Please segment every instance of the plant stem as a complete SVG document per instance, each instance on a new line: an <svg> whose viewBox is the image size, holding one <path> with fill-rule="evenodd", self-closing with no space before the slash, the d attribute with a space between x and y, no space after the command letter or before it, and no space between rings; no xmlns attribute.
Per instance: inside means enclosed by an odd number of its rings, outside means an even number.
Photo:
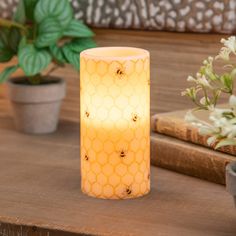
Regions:
<svg viewBox="0 0 236 236"><path fill-rule="evenodd" d="M47 77L49 75L57 69L60 67L57 65L53 66L46 74Z"/></svg>
<svg viewBox="0 0 236 236"><path fill-rule="evenodd" d="M210 104L207 93L206 89L202 84L202 89L204 94L205 100L207 104L207 105L211 105Z"/></svg>
<svg viewBox="0 0 236 236"><path fill-rule="evenodd" d="M35 75L30 77L27 77L28 82L32 85L39 85L41 82L42 78L40 74Z"/></svg>
<svg viewBox="0 0 236 236"><path fill-rule="evenodd" d="M12 27L16 27L24 31L25 32L27 32L27 30L23 25L18 23L14 21L1 18L0 19L0 26L2 26L10 28Z"/></svg>
<svg viewBox="0 0 236 236"><path fill-rule="evenodd" d="M37 35L37 26L38 25L34 24L33 33L33 41L36 39Z"/></svg>

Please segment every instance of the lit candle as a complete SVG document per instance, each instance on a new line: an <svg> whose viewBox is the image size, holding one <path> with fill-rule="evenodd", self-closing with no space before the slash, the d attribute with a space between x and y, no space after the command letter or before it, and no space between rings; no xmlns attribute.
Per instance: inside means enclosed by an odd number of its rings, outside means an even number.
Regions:
<svg viewBox="0 0 236 236"><path fill-rule="evenodd" d="M81 95L80 117L81 125L81 177L82 191L90 196L108 199L119 199L134 198L142 196L146 194L150 191L150 67L149 52L143 49L126 47L105 47L85 50L81 54L81 77L80 75Z"/></svg>

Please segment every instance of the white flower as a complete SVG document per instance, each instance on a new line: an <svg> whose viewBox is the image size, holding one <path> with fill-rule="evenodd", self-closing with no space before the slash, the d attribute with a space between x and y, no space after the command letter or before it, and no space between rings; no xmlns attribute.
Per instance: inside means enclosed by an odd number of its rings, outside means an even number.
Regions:
<svg viewBox="0 0 236 236"><path fill-rule="evenodd" d="M221 130L222 128L221 135L225 137L229 135L232 130L233 126L232 128L232 125L230 125L226 122L225 121L223 126L222 124Z"/></svg>
<svg viewBox="0 0 236 236"><path fill-rule="evenodd" d="M207 101L205 97L202 97L199 102L201 103L199 104L205 105L203 106L207 105Z"/></svg>
<svg viewBox="0 0 236 236"><path fill-rule="evenodd" d="M213 104L211 104L207 106L208 110L212 112L214 111L215 107Z"/></svg>
<svg viewBox="0 0 236 236"><path fill-rule="evenodd" d="M232 95L231 95L229 99L229 104L232 109L232 111L236 117L236 96Z"/></svg>
<svg viewBox="0 0 236 236"><path fill-rule="evenodd" d="M210 117L210 119L213 121L220 119L222 116L223 118L223 113L229 112L232 110L228 109L224 109L216 108L211 112Z"/></svg>
<svg viewBox="0 0 236 236"><path fill-rule="evenodd" d="M198 83L199 84L203 86L208 88L212 88L212 87L204 75L202 76L197 79Z"/></svg>
<svg viewBox="0 0 236 236"><path fill-rule="evenodd" d="M232 108L236 108L236 96L232 95L231 94L229 101L230 107Z"/></svg>
<svg viewBox="0 0 236 236"><path fill-rule="evenodd" d="M184 96L188 96L192 99L196 99L196 96L197 90L193 87L189 88L188 87L185 91L181 92L181 95Z"/></svg>
<svg viewBox="0 0 236 236"><path fill-rule="evenodd" d="M215 118L214 125L216 127L225 127L226 129L227 123L227 119L224 117L221 118L219 119L220 118L216 119Z"/></svg>
<svg viewBox="0 0 236 236"><path fill-rule="evenodd" d="M210 135L214 133L214 129L211 128L213 127L203 126L199 128L199 133L202 135Z"/></svg>
<svg viewBox="0 0 236 236"><path fill-rule="evenodd" d="M196 77L199 78L203 77L202 76L202 74L198 72L197 74L196 72Z"/></svg>
<svg viewBox="0 0 236 236"><path fill-rule="evenodd" d="M213 136L209 138L208 137L207 142L208 146L213 146L216 142L217 141L217 137L215 136Z"/></svg>
<svg viewBox="0 0 236 236"><path fill-rule="evenodd" d="M212 63L214 59L213 57L209 56L208 59L209 62Z"/></svg>
<svg viewBox="0 0 236 236"><path fill-rule="evenodd" d="M192 76L188 76L187 79L188 82L196 82L196 79Z"/></svg>
<svg viewBox="0 0 236 236"><path fill-rule="evenodd" d="M228 47L226 48L230 49L231 52L236 53L236 37L234 36L229 37L226 41L226 39L221 39L221 43L223 43L225 47Z"/></svg>
<svg viewBox="0 0 236 236"><path fill-rule="evenodd" d="M185 117L185 120L198 128L199 132L204 135L208 135L210 137L208 140L208 145L213 145L216 149L222 146L231 145L236 146L236 94L230 96L228 108L224 109L215 108L220 96L223 92L230 94L232 93L232 81L236 76L236 68L235 64L231 63L231 57L232 53L236 56L236 36L232 36L227 39L222 39L221 41L224 45L221 49L218 55L214 58L210 57L203 61L203 65L195 77L189 76L187 81L195 83L194 87L189 88L185 90L184 94L188 95L197 106L194 110L188 112ZM228 70L221 75L216 73L214 69L214 60L219 58L223 60L224 65L225 63L224 69ZM208 111L209 113L207 122L196 117L192 112L203 109ZM199 100L200 93L205 95L201 96Z"/></svg>
<svg viewBox="0 0 236 236"><path fill-rule="evenodd" d="M202 120L201 120L195 116L191 110L187 112L185 116L185 121L192 124L192 125L196 126L200 128L211 128L212 126L206 122Z"/></svg>
<svg viewBox="0 0 236 236"><path fill-rule="evenodd" d="M207 60L206 58L203 62L204 65L211 65L214 60L214 58L210 56L209 56Z"/></svg>
<svg viewBox="0 0 236 236"><path fill-rule="evenodd" d="M227 137L230 138L235 138L236 136L236 125L233 125L233 126L230 132Z"/></svg>
<svg viewBox="0 0 236 236"><path fill-rule="evenodd" d="M230 57L229 59L229 56L231 52L231 50L230 49L226 47L222 47L219 53L215 58L216 59L221 59L227 61L229 61Z"/></svg>

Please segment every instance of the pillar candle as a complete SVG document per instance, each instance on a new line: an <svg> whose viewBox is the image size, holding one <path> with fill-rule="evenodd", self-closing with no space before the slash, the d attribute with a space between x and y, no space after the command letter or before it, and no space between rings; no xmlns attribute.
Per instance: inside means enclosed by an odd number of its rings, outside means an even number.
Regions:
<svg viewBox="0 0 236 236"><path fill-rule="evenodd" d="M81 61L80 82L80 94L81 98L80 103L81 165L81 184L82 192L90 196L107 199L123 199L140 197L148 193L150 189L150 67L149 52L143 49L128 47L102 47L83 51L80 57Z"/></svg>

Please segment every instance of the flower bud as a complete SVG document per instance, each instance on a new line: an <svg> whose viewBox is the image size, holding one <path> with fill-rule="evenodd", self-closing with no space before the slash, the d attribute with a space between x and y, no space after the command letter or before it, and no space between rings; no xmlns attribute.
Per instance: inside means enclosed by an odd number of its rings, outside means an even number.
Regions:
<svg viewBox="0 0 236 236"><path fill-rule="evenodd" d="M225 47L228 47L226 48L230 49L231 52L236 53L236 37L234 36L229 37L226 41L225 39L221 39L221 43L223 43Z"/></svg>
<svg viewBox="0 0 236 236"><path fill-rule="evenodd" d="M205 76L204 75L200 78L198 78L198 83L203 86L209 88L211 88L211 86Z"/></svg>
<svg viewBox="0 0 236 236"><path fill-rule="evenodd" d="M196 79L192 76L188 76L187 81L190 82L196 82Z"/></svg>

